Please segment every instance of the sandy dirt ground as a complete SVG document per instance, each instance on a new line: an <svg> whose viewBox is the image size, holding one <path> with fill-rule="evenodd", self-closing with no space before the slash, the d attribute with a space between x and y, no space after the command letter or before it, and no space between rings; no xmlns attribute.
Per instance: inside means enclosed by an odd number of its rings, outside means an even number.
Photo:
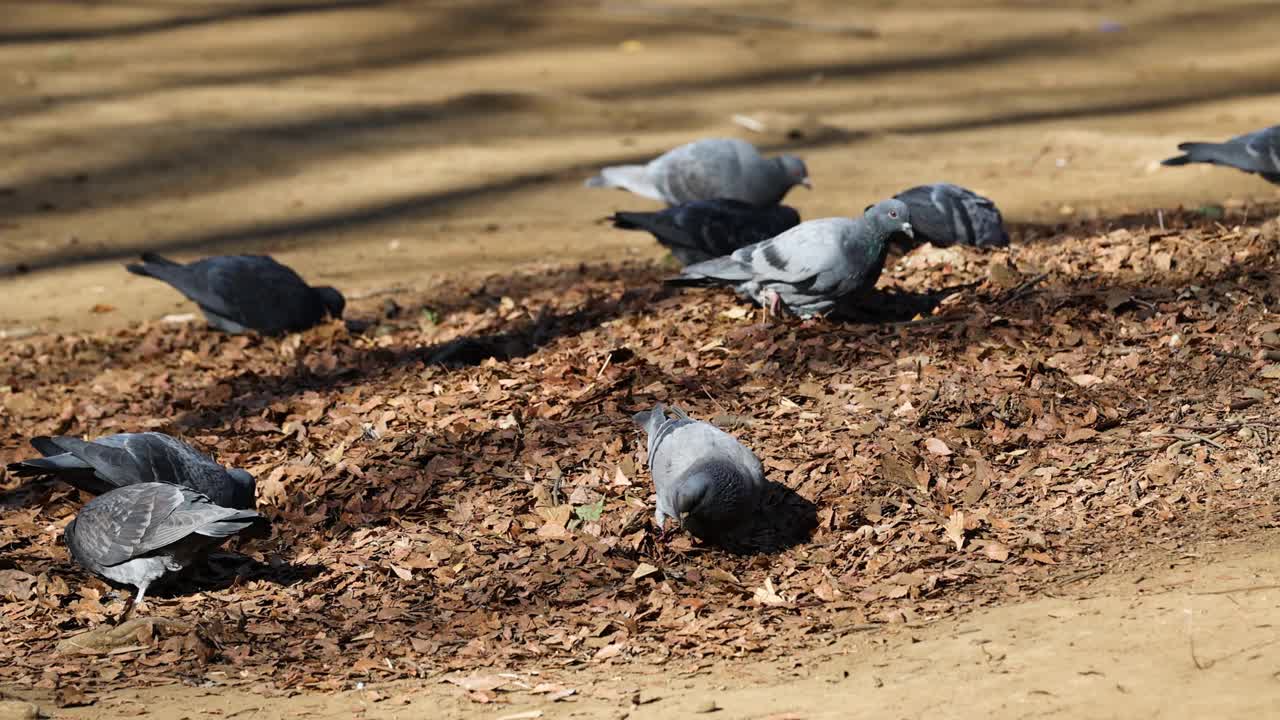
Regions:
<svg viewBox="0 0 1280 720"><path fill-rule="evenodd" d="M655 252L644 237L611 231L597 221L618 208L645 208L648 202L616 192L583 190L580 183L596 165L642 159L701 135L744 135L768 147L796 146L808 160L817 189L791 196L805 218L850 212L910 185L946 179L986 192L1017 222L1275 196L1275 189L1254 178L1214 168L1154 168L1182 139L1222 137L1271 123L1280 83L1280 52L1271 35L1280 7L1257 2L1017 3L754 2L714 4L721 11L821 24L795 30L737 23L709 13L673 14L672 6L651 3L337 0L316 2L4 3L5 25L0 34L0 153L1 329L108 327L182 310L184 303L160 284L122 274L119 264L146 248L185 257L239 251L273 252L308 276L356 294L463 272L500 270L519 263L610 258ZM771 134L754 136L730 122L736 112L772 118ZM832 31L864 24L880 32L873 39Z"/></svg>
<svg viewBox="0 0 1280 720"><path fill-rule="evenodd" d="M805 156L817 189L790 197L805 217L847 214L909 185L947 179L994 197L1014 223L1040 223L1174 207L1275 201L1277 189L1251 176L1215 168L1157 168L1182 139L1217 139L1277 122L1280 92L1279 4L1158 0L1147 2L744 2L686 3L318 0L314 2L11 2L0 4L0 332L17 333L110 328L191 309L171 289L124 273L119 265L144 249L190 258L212 253L269 251L314 281L342 287L357 309L379 302L368 295L390 287L428 288L441 277L494 272L521 265L659 256L648 237L611 230L599 221L614 210L652 207L646 200L580 186L598 165L641 160L697 136L734 135ZM571 680L578 694L554 704L516 692L489 706L468 701L452 685L395 685L343 694L263 698L238 687L119 691L91 708L56 710L67 717L244 718L331 717L682 717L720 707L710 718L899 717L1263 717L1280 712L1278 547L1274 533L1243 544L1202 547L1187 555L1149 558L1144 571L1079 579L1022 604L984 609L933 625L852 635L781 665L746 661L690 675L652 666L613 666ZM753 135L730 121L735 112L762 118L770 131ZM810 23L788 28L746 21L749 15ZM847 31L872 25L876 38Z"/></svg>
<svg viewBox="0 0 1280 720"><path fill-rule="evenodd" d="M562 673L575 694L555 703L524 691L500 694L495 704L476 704L450 684L401 683L325 696L263 697L240 688L169 688L111 693L95 707L64 710L65 717L135 716L145 708L147 717L165 720L232 717L283 720L290 718L630 718L713 717L802 720L829 718L1011 718L1078 717L1240 718L1272 716L1280 707L1280 547L1273 536L1261 543L1202 546L1177 558L1144 561L1145 570L1064 581L1028 603L976 610L963 618L887 632L853 633L781 663L740 663L689 672L678 666L630 666ZM542 678L527 673L517 676L530 688Z"/></svg>

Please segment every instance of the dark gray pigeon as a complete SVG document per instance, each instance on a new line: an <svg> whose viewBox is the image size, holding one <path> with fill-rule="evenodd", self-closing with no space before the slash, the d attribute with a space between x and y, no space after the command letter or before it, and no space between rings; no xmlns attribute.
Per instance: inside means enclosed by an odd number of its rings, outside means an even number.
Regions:
<svg viewBox="0 0 1280 720"><path fill-rule="evenodd" d="M244 470L224 467L183 441L159 432L111 434L91 441L66 436L32 438L31 443L44 457L9 464L8 470L18 476L52 476L91 494L100 495L117 488L143 483L163 482L183 486L208 496L217 505L239 509L254 509L256 484L254 478Z"/></svg>
<svg viewBox="0 0 1280 720"><path fill-rule="evenodd" d="M784 205L758 207L739 201L722 199L687 203L658 212L619 212L612 217L615 227L623 229L641 229L649 232L678 259L686 265L729 254L745 246L771 238L799 224L801 218L795 209Z"/></svg>
<svg viewBox="0 0 1280 720"><path fill-rule="evenodd" d="M742 248L730 255L687 266L679 277L666 281L675 285L726 285L776 313L781 305L797 317L808 318L830 311L841 298L871 289L878 279L885 261L887 240L895 231L913 235L908 206L899 200L889 199L869 207L860 219L828 218L805 222L774 238Z"/></svg>
<svg viewBox="0 0 1280 720"><path fill-rule="evenodd" d="M1259 175L1271 183L1280 184L1280 125L1232 138L1223 143L1197 142L1180 143L1178 147L1184 154L1163 160L1162 165L1177 166L1192 163L1204 163L1228 166Z"/></svg>
<svg viewBox="0 0 1280 720"><path fill-rule="evenodd" d="M258 535L265 534L266 519L251 510L225 508L212 503L208 497L189 489L165 483L141 483L112 490L91 500L65 528L63 539L75 561L90 571L115 582L134 586L137 590L123 616L142 604L148 587L157 580L175 574L204 559L206 555L233 535L249 530Z"/></svg>
<svg viewBox="0 0 1280 720"><path fill-rule="evenodd" d="M645 164L607 167L586 182L586 186L620 188L674 206L696 201L731 199L758 206L776 205L795 184L811 187L804 161L790 154L767 159L751 144L741 139L701 139L676 148Z"/></svg>
<svg viewBox="0 0 1280 720"><path fill-rule="evenodd" d="M310 287L291 269L269 257L248 255L210 257L183 265L153 253L143 253L143 263L125 265L130 273L163 280L198 305L212 326L229 333L238 334L253 330L267 335L305 330L323 321L326 315L341 319L345 305L344 297L333 287Z"/></svg>
<svg viewBox="0 0 1280 720"><path fill-rule="evenodd" d="M660 529L669 516L698 537L708 541L723 538L752 517L765 485L763 467L754 454L730 435L708 423L691 419L677 408L671 408L675 417L667 418L667 407L658 402L652 410L635 414L632 419L647 432L648 462L657 495L655 521Z"/></svg>
<svg viewBox="0 0 1280 720"><path fill-rule="evenodd" d="M908 205L916 245L927 242L936 247L945 247L958 244L981 248L1008 247L1009 238L1005 230L1001 213L992 201L965 188L947 183L939 183L914 187L894 196ZM902 245L905 238L896 233L893 241Z"/></svg>

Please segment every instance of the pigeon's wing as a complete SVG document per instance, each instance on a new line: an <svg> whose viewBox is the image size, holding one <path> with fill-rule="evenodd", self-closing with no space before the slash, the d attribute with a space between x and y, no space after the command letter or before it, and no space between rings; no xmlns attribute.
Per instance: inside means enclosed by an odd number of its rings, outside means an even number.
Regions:
<svg viewBox="0 0 1280 720"><path fill-rule="evenodd" d="M623 165L603 168L600 173L585 182L586 187L602 187L623 189L641 196L665 202L667 199L655 184L650 176L646 165Z"/></svg>
<svg viewBox="0 0 1280 720"><path fill-rule="evenodd" d="M965 188L946 183L939 183L909 189L895 197L908 205L912 226L916 234L916 242L926 241L935 246L942 247L958 244L976 247L997 247L1008 245L1008 237L1004 229L1001 213L992 201ZM897 235L903 235L897 232L893 241L903 244Z"/></svg>
<svg viewBox="0 0 1280 720"><path fill-rule="evenodd" d="M663 477L676 478L684 474L689 468L706 460L726 456L726 449L733 458L738 459L739 455L729 447L738 443L733 438L709 423L690 419L686 416L668 419L660 429L658 442L654 445L651 455L651 462L656 478L660 470Z"/></svg>
<svg viewBox="0 0 1280 720"><path fill-rule="evenodd" d="M716 200L688 204L675 209L675 223L686 231L684 245L687 251L701 255L701 260L728 255L746 246L772 238L799 224L799 215L793 208L782 206L759 207L736 200Z"/></svg>
<svg viewBox="0 0 1280 720"><path fill-rule="evenodd" d="M219 288L210 270L218 265L214 262L223 258L211 258L189 265L182 265L154 253L144 253L141 257L143 262L126 265L128 271L135 274L155 278L167 283L208 312L225 317L233 317L235 310L225 293L226 288Z"/></svg>
<svg viewBox="0 0 1280 720"><path fill-rule="evenodd" d="M655 238L684 264L690 264L729 254L748 242L735 242L735 233L741 220L729 204L741 205L735 201L698 201L668 208L660 212L619 212L613 216L614 226L624 229L643 229L651 233Z"/></svg>
<svg viewBox="0 0 1280 720"><path fill-rule="evenodd" d="M750 281L761 285L772 284L788 285L818 294L838 286L844 277L846 266L840 240L845 224L855 221L833 218L803 223L773 238L741 248L730 255L687 266L679 277L666 281L676 285L694 285L712 283L738 284Z"/></svg>
<svg viewBox="0 0 1280 720"><path fill-rule="evenodd" d="M68 525L68 542L78 554L104 566L117 565L162 546L152 543L153 531L186 501L182 489L177 486L159 483L144 483L115 489L90 501L75 518L74 527Z"/></svg>
<svg viewBox="0 0 1280 720"><path fill-rule="evenodd" d="M186 488L176 488L182 499L165 515L156 515L137 547L138 552L150 552L178 542L191 535L200 535L208 538L223 539L255 525L265 524L265 519L253 511L228 508L216 505L202 494Z"/></svg>
<svg viewBox="0 0 1280 720"><path fill-rule="evenodd" d="M1187 142L1179 144L1178 148L1184 154L1161 161L1165 165L1176 166L1191 163L1205 163L1222 165L1260 174L1274 182L1280 177L1280 126L1274 126L1258 131L1238 136L1222 143L1204 142Z"/></svg>
<svg viewBox="0 0 1280 720"><path fill-rule="evenodd" d="M312 288L292 269L267 256L248 255L211 258L194 263L203 267L206 262L209 282L225 299L226 311L217 311L219 323L210 317L210 322L231 332L242 331L246 328L269 334L306 329L322 321L329 310L323 294Z"/></svg>
<svg viewBox="0 0 1280 720"><path fill-rule="evenodd" d="M856 232L857 222L840 218L831 218L804 223L772 239L746 247L736 252L732 256L750 265L753 279L762 284L785 284L801 289L810 294L821 294L835 289L846 279L848 266L841 240L844 232Z"/></svg>
<svg viewBox="0 0 1280 720"><path fill-rule="evenodd" d="M146 442L143 434L120 434L89 441L71 436L59 436L48 439L53 445L94 469L96 475L115 487L124 487L138 483L162 480L151 468L141 464L130 450Z"/></svg>
<svg viewBox="0 0 1280 720"><path fill-rule="evenodd" d="M658 158L649 165L648 172L654 183L669 204L676 205L690 202L723 198L752 202L758 202L756 187L762 181L755 175L767 173L766 161L750 143L735 139L712 138L696 141L677 148Z"/></svg>

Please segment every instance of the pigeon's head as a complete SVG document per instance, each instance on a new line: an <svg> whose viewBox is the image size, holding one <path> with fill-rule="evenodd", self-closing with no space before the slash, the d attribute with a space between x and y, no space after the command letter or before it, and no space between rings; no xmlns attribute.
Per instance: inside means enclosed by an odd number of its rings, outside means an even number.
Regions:
<svg viewBox="0 0 1280 720"><path fill-rule="evenodd" d="M789 155L781 155L777 161L785 173L791 185L801 185L808 189L812 189L812 184L809 179L807 168L803 160L797 156Z"/></svg>
<svg viewBox="0 0 1280 720"><path fill-rule="evenodd" d="M239 508L251 508L256 506L256 481L252 475L243 469L232 468L227 471L234 484L232 495L235 505Z"/></svg>
<svg viewBox="0 0 1280 720"><path fill-rule="evenodd" d="M998 234L993 238L979 238L978 247L983 248L999 248L1008 247L1010 243L1009 235L1005 229L1001 227Z"/></svg>
<svg viewBox="0 0 1280 720"><path fill-rule="evenodd" d="M720 536L742 522L751 509L746 502L746 488L748 481L730 463L707 461L693 466L678 483L675 494L674 507L681 527L703 539L712 539Z"/></svg>
<svg viewBox="0 0 1280 720"><path fill-rule="evenodd" d="M328 286L323 286L314 288L314 289L330 316L335 319L341 319L345 308L345 298L339 291L332 287Z"/></svg>
<svg viewBox="0 0 1280 720"><path fill-rule="evenodd" d="M657 403L652 410L639 412L632 416L633 422L640 426L650 435L654 435L666 419L666 415L665 406L661 403Z"/></svg>
<svg viewBox="0 0 1280 720"><path fill-rule="evenodd" d="M887 236L900 232L914 238L914 232L911 225L908 206L900 200L894 199L888 199L875 204L867 208L864 213L864 217L880 235Z"/></svg>

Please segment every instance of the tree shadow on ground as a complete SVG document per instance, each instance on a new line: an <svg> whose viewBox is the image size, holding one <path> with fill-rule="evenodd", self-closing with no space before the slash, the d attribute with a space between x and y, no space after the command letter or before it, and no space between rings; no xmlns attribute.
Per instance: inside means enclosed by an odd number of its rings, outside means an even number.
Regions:
<svg viewBox="0 0 1280 720"><path fill-rule="evenodd" d="M491 325L429 346L380 348L347 353L342 365L330 371L317 371L299 362L287 373L267 376L247 372L218 381L230 388L231 403L206 406L200 397L209 394L210 387L179 401L195 406L193 410L175 419L174 426L185 432L226 425L239 418L259 412L280 399L309 390L328 392L340 391L409 366L439 365L448 368L475 366L491 359L506 361L527 356L557 339L575 336L620 316L643 311L664 291L655 287L640 287L623 292L620 296L589 295L573 308L557 310L550 303L529 309L520 319L498 319L496 327ZM423 307L444 307L456 310L466 307L484 306L494 301L489 293L478 293L468 297L443 297L439 303L428 301ZM575 277L615 276L615 271L606 267L602 273L592 270L547 277L548 282ZM645 273L642 268L633 268L630 273Z"/></svg>

